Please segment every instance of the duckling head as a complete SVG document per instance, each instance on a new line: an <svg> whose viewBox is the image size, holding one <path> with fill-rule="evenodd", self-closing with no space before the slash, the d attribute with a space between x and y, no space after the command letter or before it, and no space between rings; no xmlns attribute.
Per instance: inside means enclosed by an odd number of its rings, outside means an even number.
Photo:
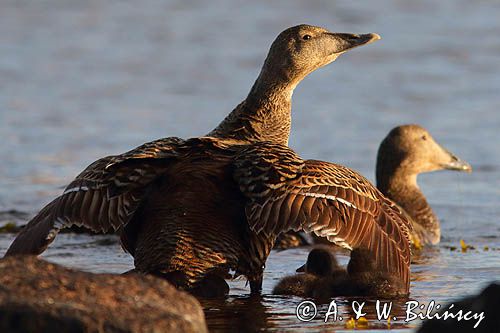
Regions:
<svg viewBox="0 0 500 333"><path fill-rule="evenodd" d="M347 271L350 276L354 276L363 273L372 272L376 272L376 267L375 256L370 250L357 248L351 251L351 256L347 266Z"/></svg>
<svg viewBox="0 0 500 333"><path fill-rule="evenodd" d="M389 297L402 296L406 295L406 287L404 281L401 280L398 275L391 272L381 270L377 265L374 252L367 249L356 248L351 251L351 257L347 267L347 272L349 277L347 281L347 287L353 295L367 295L383 297Z"/></svg>
<svg viewBox="0 0 500 333"><path fill-rule="evenodd" d="M396 127L392 130L383 141L380 146L377 159L377 177L388 165L392 165L393 170L399 169L410 175L417 175L420 173L446 169L451 170L471 172L472 168L469 164L456 156L437 143L427 130L418 125L405 125Z"/></svg>
<svg viewBox="0 0 500 333"><path fill-rule="evenodd" d="M364 34L338 33L332 32L320 27L302 24L287 29L280 33L271 46L260 76L261 80L270 79L276 80L279 79L290 84L294 87L307 75L313 71L332 62L345 52L356 47L367 44L380 39L379 35L372 33Z"/></svg>
<svg viewBox="0 0 500 333"><path fill-rule="evenodd" d="M301 267L297 269L297 272L305 272L313 275L320 276L328 276L332 274L339 266L339 265L334 255L328 249L320 248L316 248L311 250L308 256L306 264Z"/></svg>

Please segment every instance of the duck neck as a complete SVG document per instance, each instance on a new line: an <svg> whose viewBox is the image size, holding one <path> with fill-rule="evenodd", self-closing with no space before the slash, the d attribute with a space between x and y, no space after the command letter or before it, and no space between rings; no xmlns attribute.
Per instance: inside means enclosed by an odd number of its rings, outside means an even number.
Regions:
<svg viewBox="0 0 500 333"><path fill-rule="evenodd" d="M425 233L426 242L433 243L439 242L440 234L440 224L438 219L431 208L417 183L417 174L413 173L407 173L402 167L391 170L385 170L377 165L377 187L382 193L403 208L412 218L414 223L418 224Z"/></svg>
<svg viewBox="0 0 500 333"><path fill-rule="evenodd" d="M262 71L253 86L247 98L234 109L213 131L208 134L210 136L224 138L231 138L249 142L264 141L268 141L279 144L288 145L288 141L291 127L291 104L293 91L299 80L292 79L288 73L272 71L267 70L265 65Z"/></svg>

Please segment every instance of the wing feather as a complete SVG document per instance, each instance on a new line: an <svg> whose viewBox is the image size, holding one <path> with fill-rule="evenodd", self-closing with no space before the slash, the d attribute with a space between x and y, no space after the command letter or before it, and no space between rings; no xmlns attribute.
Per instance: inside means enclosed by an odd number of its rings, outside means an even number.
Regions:
<svg viewBox="0 0 500 333"><path fill-rule="evenodd" d="M96 232L107 232L111 230L117 230L127 224L138 207L153 180L165 172L170 160L178 155L178 149L185 141L174 137L157 140L147 143L121 155L105 157L91 164L70 183L61 195L46 206L29 222L16 238L5 255L20 254L40 254L50 244L61 229L74 225L83 226Z"/></svg>
<svg viewBox="0 0 500 333"><path fill-rule="evenodd" d="M407 293L409 289L410 244L409 237L410 223L398 207L380 193L367 179L350 169L336 164L312 160L304 161L288 148L270 143L259 143L242 150L235 160L235 179L240 186L240 190L249 198L246 210L249 225L256 233L277 234L291 230L302 230L314 233L349 249L360 248L367 249L374 253L377 269L399 276Z"/></svg>

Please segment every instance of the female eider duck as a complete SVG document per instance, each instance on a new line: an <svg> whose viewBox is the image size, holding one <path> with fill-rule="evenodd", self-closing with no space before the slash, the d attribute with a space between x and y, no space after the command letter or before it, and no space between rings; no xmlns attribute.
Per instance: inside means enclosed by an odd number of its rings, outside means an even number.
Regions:
<svg viewBox="0 0 500 333"><path fill-rule="evenodd" d="M351 251L351 257L346 270L339 266L330 247L314 248L308 256L303 273L285 277L274 287L273 294L280 295L292 295L304 297L323 298L329 298L339 296L372 296L389 298L407 296L408 291L400 277L378 269L373 252L367 249L355 249ZM303 271L301 266L297 271Z"/></svg>
<svg viewBox="0 0 500 333"><path fill-rule="evenodd" d="M375 34L360 35L333 33L318 27L300 25L283 31L272 45L262 70L247 98L207 137L184 140L177 138L166 138L147 143L124 154L102 158L89 166L66 188L63 194L43 208L20 233L7 251L7 255L27 253L39 254L51 243L62 228L78 225L100 232L120 229L122 246L133 256L136 271L165 277L184 289L197 289L205 276L226 277L230 269L249 279L252 292L260 292L264 265L278 233L292 229L314 231L346 246L383 247L376 260L387 262L387 269L398 271L404 281L409 277L409 249L406 245L407 222L396 207L363 178L347 168L317 161L304 161L285 146L289 138L291 97L294 87L310 72L333 61L341 54L352 48L379 39Z"/></svg>
<svg viewBox="0 0 500 333"><path fill-rule="evenodd" d="M378 189L385 195L399 205L411 218L413 226L412 241L417 248L422 245L437 244L440 240L440 225L439 220L428 203L417 183L417 176L421 173L445 169L451 170L471 172L472 168L468 163L460 159L438 144L427 130L418 125L403 125L392 129L379 147L376 166L376 181Z"/></svg>

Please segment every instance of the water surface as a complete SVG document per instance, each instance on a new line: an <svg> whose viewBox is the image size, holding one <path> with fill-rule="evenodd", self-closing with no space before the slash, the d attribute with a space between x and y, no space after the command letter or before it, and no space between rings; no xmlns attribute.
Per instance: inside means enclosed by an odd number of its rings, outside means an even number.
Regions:
<svg viewBox="0 0 500 333"><path fill-rule="evenodd" d="M500 19L499 2L455 0L406 2L386 0L365 2L343 1L212 1L208 4L195 1L145 1L140 7L134 1L30 1L8 0L0 2L0 154L0 223L13 222L21 224L55 196L84 167L99 157L122 152L147 141L166 136L189 137L207 133L245 96L258 73L268 48L275 36L286 27L300 23L322 25L332 30L348 32L378 32L383 40L343 55L333 64L313 73L294 92L293 127L290 145L304 157L334 161L350 166L372 179L377 146L391 128L402 123L418 123L429 129L436 139L453 152L473 165L473 174L442 172L420 176L419 182L437 214L442 218L443 238L441 245L423 253L413 266L412 298L428 303L431 299L442 303L477 291L500 275L500 133ZM243 280L232 282L231 296L224 303L204 302L210 329L233 330L251 325L255 329L345 328L345 323L300 322L295 318L294 309L301 299L268 295L278 279L302 264L309 248L272 253L268 261L262 299L247 298L248 290ZM44 255L47 260L95 272L122 272L132 267L132 259L120 249L115 238L65 234L60 236ZM13 234L0 235L0 255L13 240ZM476 248L465 253L449 249L459 246L460 238ZM415 326L396 321L390 327L406 331ZM387 328L387 323L370 320L370 329ZM338 299L343 311L347 312L349 301Z"/></svg>

